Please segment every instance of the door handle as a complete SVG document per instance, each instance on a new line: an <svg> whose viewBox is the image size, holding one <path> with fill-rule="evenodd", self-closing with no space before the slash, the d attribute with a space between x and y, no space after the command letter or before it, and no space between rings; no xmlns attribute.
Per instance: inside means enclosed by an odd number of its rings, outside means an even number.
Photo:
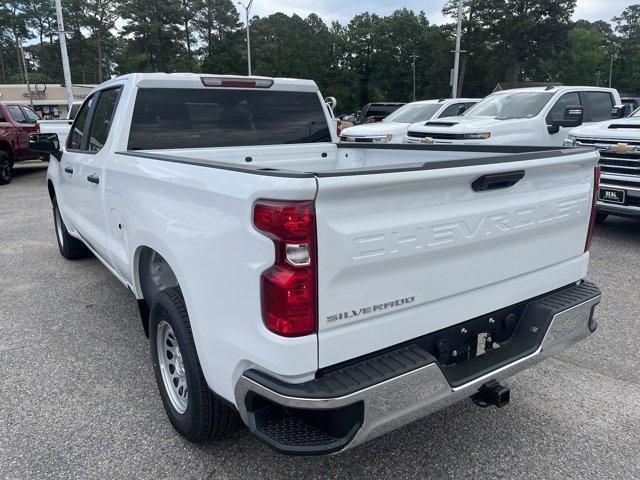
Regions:
<svg viewBox="0 0 640 480"><path fill-rule="evenodd" d="M65 166L64 171L69 174L73 174L73 168L67 167L66 168Z"/></svg>
<svg viewBox="0 0 640 480"><path fill-rule="evenodd" d="M89 183L99 184L99 177L94 174L92 174L87 177L87 181L91 182Z"/></svg>
<svg viewBox="0 0 640 480"><path fill-rule="evenodd" d="M514 185L520 181L525 175L525 170L485 175L478 178L472 183L473 190L477 192L482 191L494 190L512 187Z"/></svg>

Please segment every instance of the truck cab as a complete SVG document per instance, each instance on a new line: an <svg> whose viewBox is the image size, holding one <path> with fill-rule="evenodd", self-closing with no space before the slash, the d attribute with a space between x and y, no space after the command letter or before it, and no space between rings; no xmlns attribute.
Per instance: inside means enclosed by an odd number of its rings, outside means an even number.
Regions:
<svg viewBox="0 0 640 480"><path fill-rule="evenodd" d="M18 104L0 102L0 185L6 184L10 182L12 177L12 170L15 162L39 158L40 154L34 152L29 149L28 140L30 134L38 132L39 128L37 124L39 117L32 109L26 106Z"/></svg>
<svg viewBox="0 0 640 480"><path fill-rule="evenodd" d="M569 130L582 124L602 121L610 118L612 108L621 102L618 92L614 89L594 87L562 87L548 86L505 90L491 94L460 116L417 123L409 127L405 143L420 144L498 145L561 146Z"/></svg>

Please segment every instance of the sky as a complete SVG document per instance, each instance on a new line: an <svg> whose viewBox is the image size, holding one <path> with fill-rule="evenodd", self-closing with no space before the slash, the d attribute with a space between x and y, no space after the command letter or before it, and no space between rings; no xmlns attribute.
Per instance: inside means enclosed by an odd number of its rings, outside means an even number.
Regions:
<svg viewBox="0 0 640 480"><path fill-rule="evenodd" d="M295 13L304 17L313 12L318 14L327 22L335 20L346 23L356 14L367 11L381 15L386 15L397 9L405 7L415 11L424 10L432 23L442 23L446 21L440 12L445 0L406 0L402 2L397 2L386 0L321 0L301 2L300 0L255 0L251 11L252 15L264 16L279 11L289 14ZM638 2L631 0L577 0L577 6L574 19L601 20L611 21L612 17L618 15L628 6Z"/></svg>

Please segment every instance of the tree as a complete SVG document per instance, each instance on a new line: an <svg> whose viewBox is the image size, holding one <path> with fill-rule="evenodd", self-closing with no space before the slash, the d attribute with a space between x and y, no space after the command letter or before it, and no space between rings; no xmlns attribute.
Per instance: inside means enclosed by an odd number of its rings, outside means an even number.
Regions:
<svg viewBox="0 0 640 480"><path fill-rule="evenodd" d="M231 0L201 0L193 21L193 28L201 40L202 46L200 53L202 57L202 70L208 72L244 73L240 66L242 53L242 36L239 30L241 26L239 15Z"/></svg>
<svg viewBox="0 0 640 480"><path fill-rule="evenodd" d="M153 0L129 0L120 4L118 12L127 23L122 27L122 34L132 37L124 44L124 55L138 55L143 52L147 61L142 71L161 71L168 72L175 71L180 64L183 51L183 47L179 40L181 19L180 15L181 7L180 0Z"/></svg>
<svg viewBox="0 0 640 480"><path fill-rule="evenodd" d="M110 62L105 62L105 43L111 40L113 45L111 30L115 28L115 21L118 17L117 10L118 5L115 0L84 0L83 5L85 18L83 22L90 32L96 47L97 61L97 75L98 83L102 83L104 79L104 73L109 74L111 71Z"/></svg>
<svg viewBox="0 0 640 480"><path fill-rule="evenodd" d="M615 30L620 35L618 52L619 58L616 62L615 78L617 79L616 86L623 91L630 93L637 93L640 85L640 4L630 6L622 12L621 16L616 16L613 20L616 24Z"/></svg>
<svg viewBox="0 0 640 480"><path fill-rule="evenodd" d="M539 60L554 57L566 44L571 18L575 9L576 0L479 0L477 17L480 24L487 29L489 39L500 56L507 64L505 79L516 85L521 78L527 80L537 78Z"/></svg>

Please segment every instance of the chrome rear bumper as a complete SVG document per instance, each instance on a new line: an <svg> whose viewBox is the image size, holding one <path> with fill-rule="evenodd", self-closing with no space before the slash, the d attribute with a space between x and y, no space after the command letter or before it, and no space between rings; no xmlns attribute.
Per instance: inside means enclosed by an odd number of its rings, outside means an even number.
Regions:
<svg viewBox="0 0 640 480"><path fill-rule="evenodd" d="M592 318L594 307L599 303L601 296L597 287L593 286L597 292L593 296L554 315L540 344L534 352L457 387L452 387L437 362L432 362L398 376L346 395L328 398L312 398L307 395L297 396L276 391L245 375L237 382L235 393L237 406L244 422L256 433L256 423L248 407L248 398L255 395L286 409L299 409L317 412L334 410L360 403L363 407L362 416L350 438L324 446L288 449L280 444L274 447L284 453L313 454L331 453L353 447L366 441L391 431L475 394L483 385L492 380L500 381L534 365L548 357L580 341L590 335L595 328L595 322ZM269 439L262 435L262 439L269 443Z"/></svg>

